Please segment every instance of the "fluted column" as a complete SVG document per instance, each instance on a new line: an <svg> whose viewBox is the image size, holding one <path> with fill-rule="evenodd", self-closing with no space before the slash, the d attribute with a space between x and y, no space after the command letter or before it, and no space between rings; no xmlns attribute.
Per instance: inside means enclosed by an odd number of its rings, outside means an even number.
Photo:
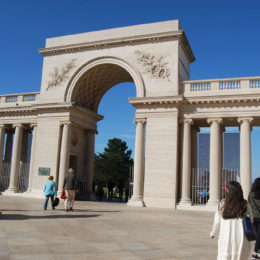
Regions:
<svg viewBox="0 0 260 260"><path fill-rule="evenodd" d="M240 124L240 177L241 185L243 190L244 198L247 199L251 188L251 123L253 122L253 118L249 117L250 118L239 118L238 121Z"/></svg>
<svg viewBox="0 0 260 260"><path fill-rule="evenodd" d="M220 155L222 154L220 151L221 147L220 143L221 139L220 128L220 124L222 124L222 119L218 118L213 118L215 119L208 119L208 123L211 125L210 128L210 179L209 198L208 205L217 205L220 199L220 186L221 160Z"/></svg>
<svg viewBox="0 0 260 260"><path fill-rule="evenodd" d="M191 174L191 125L193 124L193 120L191 119L184 119L183 135L183 139L182 160L182 191L180 205L183 204L191 204L190 192Z"/></svg>
<svg viewBox="0 0 260 260"><path fill-rule="evenodd" d="M31 192L32 188L33 169L34 163L36 142L37 136L37 124L31 124L30 126L33 130L32 142L31 151L30 163L29 176L29 180L28 185L27 192Z"/></svg>
<svg viewBox="0 0 260 260"><path fill-rule="evenodd" d="M17 192L18 190L18 184L19 170L19 166L21 155L21 150L22 138L23 128L22 124L16 124L18 125L14 125L15 129L15 135L13 147L12 160L10 176L10 180L9 187L7 191L8 192Z"/></svg>
<svg viewBox="0 0 260 260"><path fill-rule="evenodd" d="M4 125L0 125L0 176L2 175L3 159L4 146L5 140L5 127Z"/></svg>
<svg viewBox="0 0 260 260"><path fill-rule="evenodd" d="M71 123L69 122L65 122L64 124L63 122L62 138L61 142L60 161L59 174L58 189L59 193L62 191L63 187L64 179L69 167L69 161L70 149L71 131Z"/></svg>
<svg viewBox="0 0 260 260"><path fill-rule="evenodd" d="M95 198L95 194L92 190L93 182L94 164L94 156L95 138L95 131L90 131L88 137L87 156L87 199L90 200L94 200Z"/></svg>
<svg viewBox="0 0 260 260"><path fill-rule="evenodd" d="M143 196L144 174L144 154L145 132L145 126L146 120L144 119L135 119L136 127L135 149L134 164L134 177L133 194L131 198L126 205L131 206L144 206L143 200Z"/></svg>

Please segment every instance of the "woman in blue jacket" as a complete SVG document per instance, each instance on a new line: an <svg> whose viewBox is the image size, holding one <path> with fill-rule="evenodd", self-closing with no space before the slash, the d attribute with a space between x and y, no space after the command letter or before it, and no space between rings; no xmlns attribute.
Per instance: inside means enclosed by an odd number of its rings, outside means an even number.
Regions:
<svg viewBox="0 0 260 260"><path fill-rule="evenodd" d="M49 176L49 177L46 183L45 184L43 192L44 191L45 198L46 196L44 203L44 207L43 205L44 210L47 210L48 200L49 202L49 196L51 199L52 207L53 211L55 208L53 204L54 199L54 195L57 194L55 183L53 180L53 176Z"/></svg>

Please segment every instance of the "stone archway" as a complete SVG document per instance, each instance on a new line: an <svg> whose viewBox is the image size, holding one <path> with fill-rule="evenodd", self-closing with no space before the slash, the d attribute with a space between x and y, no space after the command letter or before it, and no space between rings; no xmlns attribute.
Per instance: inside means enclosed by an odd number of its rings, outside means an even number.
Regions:
<svg viewBox="0 0 260 260"><path fill-rule="evenodd" d="M64 100L70 102L75 102L76 105L83 106L97 112L99 103L106 92L111 88L117 84L124 82L131 82L135 83L136 89L136 96L141 98L145 96L145 90L144 86L143 81L139 73L134 69L126 62L120 59L111 57L103 57L91 61L85 64L78 69L71 78L66 90Z"/></svg>

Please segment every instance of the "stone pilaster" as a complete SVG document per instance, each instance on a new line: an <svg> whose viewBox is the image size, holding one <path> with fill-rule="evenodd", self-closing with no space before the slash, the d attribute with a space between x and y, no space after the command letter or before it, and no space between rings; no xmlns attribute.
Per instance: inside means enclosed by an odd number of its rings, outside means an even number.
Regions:
<svg viewBox="0 0 260 260"><path fill-rule="evenodd" d="M247 118L239 118L238 121L240 124L240 177L241 185L243 190L244 198L247 199L251 188L251 136L251 125L253 121L253 118L249 117Z"/></svg>
<svg viewBox="0 0 260 260"><path fill-rule="evenodd" d="M33 130L32 144L31 149L30 165L29 174L29 180L28 185L27 192L31 192L32 188L33 169L34 165L35 151L37 136L37 124L31 124L30 126Z"/></svg>
<svg viewBox="0 0 260 260"><path fill-rule="evenodd" d="M210 124L210 179L209 198L208 205L211 206L217 205L220 199L220 188L221 160L221 156L219 155L223 154L220 152L221 146L221 141L220 126L222 123L222 119L220 118L215 118L211 119L208 119L208 123Z"/></svg>
<svg viewBox="0 0 260 260"><path fill-rule="evenodd" d="M58 191L60 194L63 188L63 187L65 175L67 173L69 166L70 147L71 133L71 122L64 122L63 125L62 133L61 146L60 159L59 176L58 187Z"/></svg>
<svg viewBox="0 0 260 260"><path fill-rule="evenodd" d="M131 198L126 205L131 206L140 206L140 207L144 206L143 199L144 177L144 154L145 132L145 126L146 120L144 119L135 119L136 127L135 149L134 164L134 177L133 194Z"/></svg>
<svg viewBox="0 0 260 260"><path fill-rule="evenodd" d="M191 125L193 124L193 120L191 119L184 119L183 136L182 160L182 191L180 205L185 204L191 205L190 191L191 175Z"/></svg>
<svg viewBox="0 0 260 260"><path fill-rule="evenodd" d="M10 180L9 187L7 191L8 192L17 192L18 190L18 184L19 172L19 168L21 156L21 150L22 138L23 128L22 124L16 124L18 125L14 125L15 129L15 135L13 147L12 160L10 176Z"/></svg>
<svg viewBox="0 0 260 260"><path fill-rule="evenodd" d="M95 198L95 194L92 190L93 183L94 165L94 157L95 139L95 131L89 131L88 139L87 156L87 199L90 200L94 200Z"/></svg>

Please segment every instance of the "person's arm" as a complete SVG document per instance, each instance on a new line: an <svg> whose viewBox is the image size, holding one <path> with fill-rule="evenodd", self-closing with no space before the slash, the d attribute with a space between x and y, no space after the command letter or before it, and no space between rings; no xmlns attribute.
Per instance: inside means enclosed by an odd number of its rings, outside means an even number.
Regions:
<svg viewBox="0 0 260 260"><path fill-rule="evenodd" d="M210 234L210 237L213 238L215 237L216 231L220 224L221 220L221 216L219 210L216 210L214 218L214 222L212 228L212 230Z"/></svg>
<svg viewBox="0 0 260 260"><path fill-rule="evenodd" d="M250 204L251 203L247 203L247 211L246 213L249 217L252 224L253 222L253 215L252 210Z"/></svg>

